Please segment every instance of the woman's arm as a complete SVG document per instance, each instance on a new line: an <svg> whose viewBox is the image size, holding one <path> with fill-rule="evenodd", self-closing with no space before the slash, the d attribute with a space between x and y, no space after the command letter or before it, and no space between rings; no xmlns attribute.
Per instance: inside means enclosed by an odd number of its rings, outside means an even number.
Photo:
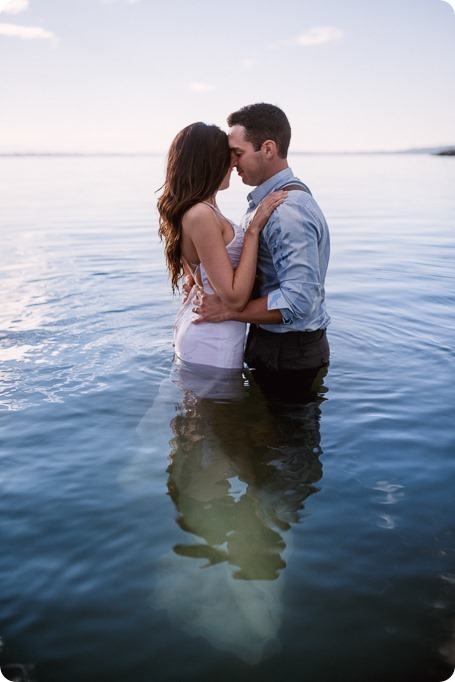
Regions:
<svg viewBox="0 0 455 682"><path fill-rule="evenodd" d="M237 311L241 311L248 302L253 286L256 274L257 256L259 235L274 209L283 202L287 195L283 190L269 194L259 205L249 223L245 235L240 261L235 271L232 267L223 238L221 222L212 209L204 204L198 204L185 213L182 223L183 232L191 241L206 272L212 288L228 306Z"/></svg>

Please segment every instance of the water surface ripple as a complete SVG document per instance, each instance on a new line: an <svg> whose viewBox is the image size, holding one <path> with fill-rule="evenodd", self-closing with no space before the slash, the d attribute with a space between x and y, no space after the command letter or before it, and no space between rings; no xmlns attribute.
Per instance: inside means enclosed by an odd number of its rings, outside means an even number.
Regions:
<svg viewBox="0 0 455 682"><path fill-rule="evenodd" d="M210 379L219 397L195 398L195 378L171 374L171 331L178 300L172 298L158 238L154 191L162 185L163 157L0 158L2 198L0 280L3 294L0 315L0 497L2 560L0 567L0 664L4 673L13 662L33 665L36 682L90 682L211 680L348 682L437 682L448 678L455 664L455 598L453 385L455 161L431 156L296 156L290 157L293 170L307 182L326 213L332 232L332 257L327 285L332 361L316 401L306 406L266 403L247 374L238 384ZM220 200L226 214L238 221L245 206L245 187L237 179Z"/></svg>

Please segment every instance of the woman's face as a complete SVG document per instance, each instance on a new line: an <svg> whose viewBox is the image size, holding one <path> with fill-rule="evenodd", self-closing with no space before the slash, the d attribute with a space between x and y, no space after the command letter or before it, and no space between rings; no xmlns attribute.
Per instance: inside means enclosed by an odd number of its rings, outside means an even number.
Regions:
<svg viewBox="0 0 455 682"><path fill-rule="evenodd" d="M232 158L229 167L225 176L219 188L219 190L223 190L228 188L230 184L230 180L232 171L234 166L234 165Z"/></svg>

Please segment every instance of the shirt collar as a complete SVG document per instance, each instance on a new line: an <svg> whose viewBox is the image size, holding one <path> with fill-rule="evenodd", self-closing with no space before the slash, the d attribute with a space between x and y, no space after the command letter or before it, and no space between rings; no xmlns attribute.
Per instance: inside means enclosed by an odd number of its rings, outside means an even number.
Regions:
<svg viewBox="0 0 455 682"><path fill-rule="evenodd" d="M255 208L264 197L294 177L292 170L288 167L274 175L256 188L250 193L247 196L249 208Z"/></svg>

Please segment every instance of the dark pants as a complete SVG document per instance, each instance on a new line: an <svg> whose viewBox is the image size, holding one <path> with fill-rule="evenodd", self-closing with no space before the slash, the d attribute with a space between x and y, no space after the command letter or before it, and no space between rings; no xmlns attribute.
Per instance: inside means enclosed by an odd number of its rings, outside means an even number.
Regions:
<svg viewBox="0 0 455 682"><path fill-rule="evenodd" d="M324 374L329 362L330 352L325 329L312 332L292 332L278 333L266 331L255 325L251 325L246 345L245 360L252 372L254 378L268 399L273 400L284 400L290 402L307 402L314 397L318 379Z"/></svg>

